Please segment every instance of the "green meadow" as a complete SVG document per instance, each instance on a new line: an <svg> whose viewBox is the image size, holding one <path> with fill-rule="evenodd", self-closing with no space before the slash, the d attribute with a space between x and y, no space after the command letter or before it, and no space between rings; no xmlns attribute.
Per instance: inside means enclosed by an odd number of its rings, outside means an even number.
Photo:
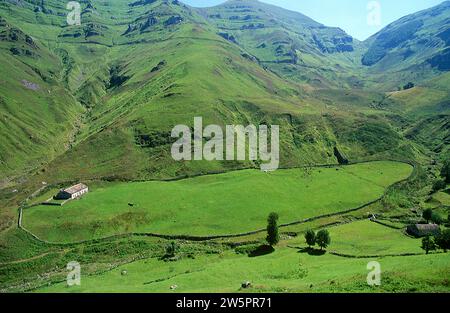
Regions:
<svg viewBox="0 0 450 313"><path fill-rule="evenodd" d="M110 235L133 232L173 235L190 235L203 236L237 234L264 229L267 215L274 210L280 214L280 223L288 223L325 214L340 212L361 206L382 196L386 188L396 182L406 178L412 173L412 166L403 163L384 161L358 164L340 167L285 169L266 174L258 170L245 170L168 182L157 181L124 183L99 183L91 185L91 191L80 199L69 202L62 207L46 206L41 205L24 210L23 226L43 239L54 242L70 242L104 237Z"/></svg>
<svg viewBox="0 0 450 313"><path fill-rule="evenodd" d="M328 250L342 253L371 254L372 258L345 258L328 253L321 255L311 255L304 251L305 244L302 236L282 241L273 253L256 257L252 257L230 250L211 255L203 255L193 258L184 258L175 262L168 262L153 258L142 260L121 266L104 274L82 277L80 286L68 287L65 282L37 289L38 292L169 292L171 286L178 286L173 292L241 292L240 286L243 281L249 281L253 284L250 292L405 292L448 291L448 278L450 273L447 254L436 254L426 255L420 252L418 240L412 239L402 233L369 221L359 221L354 223L331 228L332 241ZM367 264L372 261L378 261L381 266L381 286L371 287L365 282L368 273ZM381 256L392 252L401 253L418 253L421 255L386 257ZM373 244L366 243L373 239Z"/></svg>
<svg viewBox="0 0 450 313"><path fill-rule="evenodd" d="M397 254L414 253L422 253L421 244L420 239L411 238L405 235L403 227L401 230L394 229L366 220L362 220L330 229L330 234L333 239L332 250L345 254L362 256Z"/></svg>
<svg viewBox="0 0 450 313"><path fill-rule="evenodd" d="M171 292L170 287L174 285L178 286L175 292L239 292L241 283L247 280L253 282L254 286L250 291L255 292L403 292L449 291L446 280L450 273L448 266L448 255L439 254L403 257L389 257L378 259L384 271L381 287L369 287L366 282L368 271L365 266L373 259L348 259L330 255L316 257L303 254L293 249L283 248L270 255L257 258L251 258L230 253L224 255L204 257L193 260L186 259L172 264L164 263L155 259L140 261L123 266L102 275L82 278L81 286L68 287L64 282L37 290L37 292ZM127 270L127 275L121 275L123 270ZM383 277L387 278L383 284Z"/></svg>

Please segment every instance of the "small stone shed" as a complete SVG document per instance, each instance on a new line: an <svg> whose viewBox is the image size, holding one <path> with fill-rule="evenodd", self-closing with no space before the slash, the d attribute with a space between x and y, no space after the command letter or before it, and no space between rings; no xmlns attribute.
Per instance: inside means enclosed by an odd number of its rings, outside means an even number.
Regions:
<svg viewBox="0 0 450 313"><path fill-rule="evenodd" d="M413 225L408 225L407 230L408 234L413 235L411 236L417 237L434 236L439 234L440 232L440 228L438 225L434 224L415 224Z"/></svg>

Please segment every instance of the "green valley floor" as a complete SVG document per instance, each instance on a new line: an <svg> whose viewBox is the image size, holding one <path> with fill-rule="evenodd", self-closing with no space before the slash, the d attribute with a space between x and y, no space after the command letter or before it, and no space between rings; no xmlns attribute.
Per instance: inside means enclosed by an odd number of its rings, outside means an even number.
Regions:
<svg viewBox="0 0 450 313"><path fill-rule="evenodd" d="M270 173L265 173L258 170L244 170L215 175L209 175L170 182L92 183L90 192L80 199L69 202L61 207L44 205L32 207L24 210L22 225L42 239L54 242L71 242L104 237L124 233L153 233L167 235L212 236L246 233L264 228L267 215L274 210L280 215L280 224L289 223L317 216L345 211L365 204L381 197L387 187L398 181L405 179L412 173L412 166L402 163L385 161L364 163L341 167L304 168L280 170Z"/></svg>

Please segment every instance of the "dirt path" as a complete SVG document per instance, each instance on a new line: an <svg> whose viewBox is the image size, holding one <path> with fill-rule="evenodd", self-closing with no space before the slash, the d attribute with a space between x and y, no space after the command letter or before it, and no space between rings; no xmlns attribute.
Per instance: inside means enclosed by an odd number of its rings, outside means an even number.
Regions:
<svg viewBox="0 0 450 313"><path fill-rule="evenodd" d="M15 264L18 264L27 262L41 258L42 258L48 255L57 252L51 251L38 255L29 258L14 260L15 261L4 262L0 263L0 266ZM59 253L61 253L60 251Z"/></svg>

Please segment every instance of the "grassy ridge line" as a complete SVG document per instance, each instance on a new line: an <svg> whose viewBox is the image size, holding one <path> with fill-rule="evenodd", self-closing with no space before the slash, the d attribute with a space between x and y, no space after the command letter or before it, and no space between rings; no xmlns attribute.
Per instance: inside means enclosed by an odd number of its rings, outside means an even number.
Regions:
<svg viewBox="0 0 450 313"><path fill-rule="evenodd" d="M135 236L139 237L151 237L172 240L204 241L219 239L236 238L257 234L265 231L265 229L261 229L244 233L223 235L207 236L172 235L167 235L152 233L126 233L113 235L98 239L86 240L68 243L60 243L47 241L42 239L24 227L22 225L22 220L23 210L27 208L20 207L19 211L18 228L26 232L38 241L51 245L68 246L72 245L97 242L105 240L123 238ZM409 177L394 183L386 188L382 196L376 199L357 207L335 213L331 213L283 224L279 225L280 228L307 223L324 218L345 214L357 211L376 203L383 199L389 190L393 187L404 182L412 179L416 174L416 162L398 161L394 161L401 163L412 165L413 170ZM374 160L369 161L360 161L351 164L358 164L374 162ZM376 160L379 161L388 161L386 160ZM337 165L328 165L332 167ZM318 166L310 166L313 167L320 167Z"/></svg>

